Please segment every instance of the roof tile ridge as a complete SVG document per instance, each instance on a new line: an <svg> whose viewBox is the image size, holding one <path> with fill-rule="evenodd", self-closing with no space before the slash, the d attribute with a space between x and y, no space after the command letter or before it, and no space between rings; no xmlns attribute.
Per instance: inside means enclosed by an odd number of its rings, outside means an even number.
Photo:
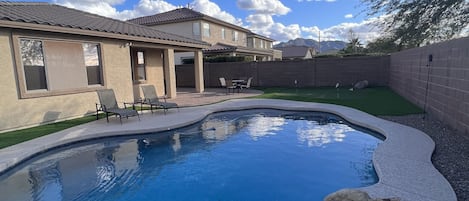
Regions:
<svg viewBox="0 0 469 201"><path fill-rule="evenodd" d="M12 5L21 5L25 6L30 5L53 5L47 2L25 2L9 1L0 1L0 6L2 6L7 5L5 6Z"/></svg>

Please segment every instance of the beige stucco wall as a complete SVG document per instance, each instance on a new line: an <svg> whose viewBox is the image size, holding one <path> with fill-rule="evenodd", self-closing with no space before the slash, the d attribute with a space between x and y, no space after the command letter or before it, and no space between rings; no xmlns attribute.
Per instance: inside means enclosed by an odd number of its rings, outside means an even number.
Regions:
<svg viewBox="0 0 469 201"><path fill-rule="evenodd" d="M95 91L86 92L71 94L32 98L25 98L21 99L19 95L19 88L15 69L14 54L11 45L10 31L0 31L0 64L0 79L2 83L0 85L0 95L1 93L0 104L4 107L0 107L0 132L23 127L34 126L43 123L82 116L91 113L95 111L95 104L98 100L97 96ZM86 37L86 41L100 42L102 50L103 69L105 78L104 78L106 87L114 89L117 97L118 101L126 101L133 100L130 64L129 47L121 47L122 43L110 40L106 41ZM84 40L81 38L76 38L76 40Z"/></svg>
<svg viewBox="0 0 469 201"><path fill-rule="evenodd" d="M202 36L202 40L211 44L221 43L230 45L247 47L246 32L240 31L241 30L236 30L238 33L238 41L233 41L232 38L232 34L234 29L230 28L229 27L217 24L206 21L200 21L203 23L208 23L210 26L210 37L208 37ZM222 35L222 31L223 27L225 30L225 39L223 39ZM203 27L202 24L201 27Z"/></svg>
<svg viewBox="0 0 469 201"><path fill-rule="evenodd" d="M200 22L198 21L186 21L188 22L183 22L166 24L151 26L149 27L151 27L164 32L171 33L199 40L201 40L201 35L194 35L193 32L193 22ZM200 30L200 34L202 34L202 30ZM201 27L202 26L198 27L201 28Z"/></svg>
<svg viewBox="0 0 469 201"><path fill-rule="evenodd" d="M258 49L265 49L267 50L272 49L271 46L272 42L270 41L265 40L260 38L254 37L249 37L250 43L249 42L250 46L250 47ZM262 40L264 44L264 47L261 46ZM252 46L251 44L252 42Z"/></svg>
<svg viewBox="0 0 469 201"><path fill-rule="evenodd" d="M238 41L232 41L232 32L234 29L223 25L214 23L204 20L193 20L193 21L189 21L176 23L157 25L151 27L165 32L172 33L191 38L201 40L208 43L212 44L220 43L238 46L247 47L247 33L240 30L236 30L238 33ZM192 30L194 22L200 23L200 35L198 36L193 35L193 30ZM203 23L208 23L210 27L210 37L203 36ZM221 33L223 28L225 28L225 38L223 41Z"/></svg>

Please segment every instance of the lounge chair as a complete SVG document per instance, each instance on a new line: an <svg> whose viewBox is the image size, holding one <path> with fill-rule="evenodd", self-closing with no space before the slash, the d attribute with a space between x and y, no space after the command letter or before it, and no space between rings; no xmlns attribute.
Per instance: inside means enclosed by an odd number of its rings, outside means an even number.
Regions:
<svg viewBox="0 0 469 201"><path fill-rule="evenodd" d="M164 109L164 113L166 114L166 111L171 108L178 108L178 112L179 111L179 107L178 104L166 101L166 98L164 98L164 102L161 102L158 97L156 91L155 87L152 85L142 85L141 87L144 95L143 104L145 104L150 105L150 109L153 114L153 107L155 107L155 109L162 108Z"/></svg>
<svg viewBox="0 0 469 201"><path fill-rule="evenodd" d="M98 112L101 111L105 113L106 115L107 122L109 122L109 114L113 114L117 116L119 116L121 125L122 123L122 117L126 117L127 118L133 116L137 116L140 121L139 115L137 111L132 109L127 109L126 104L128 103L124 103L124 108L119 108L113 89L104 89L100 90L96 90L99 98L100 104L96 103L96 115L98 120Z"/></svg>
<svg viewBox="0 0 469 201"><path fill-rule="evenodd" d="M226 91L227 95L230 91L231 90L232 90L234 94L234 90L238 87L235 85L233 85L231 81L229 81L227 82L224 77L220 77L219 79L220 83L221 86L225 88L226 88L227 92Z"/></svg>
<svg viewBox="0 0 469 201"><path fill-rule="evenodd" d="M239 85L239 86L242 91L243 88L247 89L250 88L250 87L253 77L251 77L247 80L246 84L243 84Z"/></svg>

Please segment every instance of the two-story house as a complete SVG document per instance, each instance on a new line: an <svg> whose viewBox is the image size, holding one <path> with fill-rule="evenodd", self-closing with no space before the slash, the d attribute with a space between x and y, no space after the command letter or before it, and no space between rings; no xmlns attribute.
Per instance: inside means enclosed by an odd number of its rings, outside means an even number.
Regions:
<svg viewBox="0 0 469 201"><path fill-rule="evenodd" d="M149 16L146 16L128 20L130 22L151 27L164 32L171 33L206 42L212 45L212 46L203 50L204 56L224 55L235 56L247 56L256 61L265 61L274 60L274 53L273 44L274 40L264 36L256 34L245 28L214 18L188 8L179 8L174 10ZM191 53L182 53L174 55L176 59L175 63L180 65L181 59L188 58L192 58Z"/></svg>

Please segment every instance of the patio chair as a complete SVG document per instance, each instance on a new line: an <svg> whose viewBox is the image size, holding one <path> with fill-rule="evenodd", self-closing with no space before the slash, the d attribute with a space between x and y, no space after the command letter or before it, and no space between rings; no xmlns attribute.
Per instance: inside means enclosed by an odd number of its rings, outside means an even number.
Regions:
<svg viewBox="0 0 469 201"><path fill-rule="evenodd" d="M247 89L250 88L250 87L253 77L251 77L247 80L246 84L243 84L239 85L239 86L242 91L243 88Z"/></svg>
<svg viewBox="0 0 469 201"><path fill-rule="evenodd" d="M101 111L105 113L107 122L109 123L109 114L113 114L117 116L119 116L120 122L122 125L122 117L126 117L126 118L134 116L137 116L139 120L141 120L137 111L133 109L127 109L126 103L124 103L124 108L119 108L113 89L102 89L97 91L97 92L100 104L96 103L96 117L98 120L98 115L99 111Z"/></svg>
<svg viewBox="0 0 469 201"><path fill-rule="evenodd" d="M220 77L219 79L220 83L221 86L225 88L226 88L227 92L225 93L229 94L230 90L233 90L233 94L234 92L234 91L237 87L236 85L232 85L234 84L230 81L227 82L224 77Z"/></svg>
<svg viewBox="0 0 469 201"><path fill-rule="evenodd" d="M179 112L179 108L178 104L166 101L166 98L164 98L164 102L161 102L158 97L156 92L156 88L152 85L142 85L141 87L144 95L143 104L145 104L150 105L150 109L153 114L153 110L154 106L156 108L154 109L163 108L164 112L165 115L166 113L166 111L171 108L177 108Z"/></svg>

